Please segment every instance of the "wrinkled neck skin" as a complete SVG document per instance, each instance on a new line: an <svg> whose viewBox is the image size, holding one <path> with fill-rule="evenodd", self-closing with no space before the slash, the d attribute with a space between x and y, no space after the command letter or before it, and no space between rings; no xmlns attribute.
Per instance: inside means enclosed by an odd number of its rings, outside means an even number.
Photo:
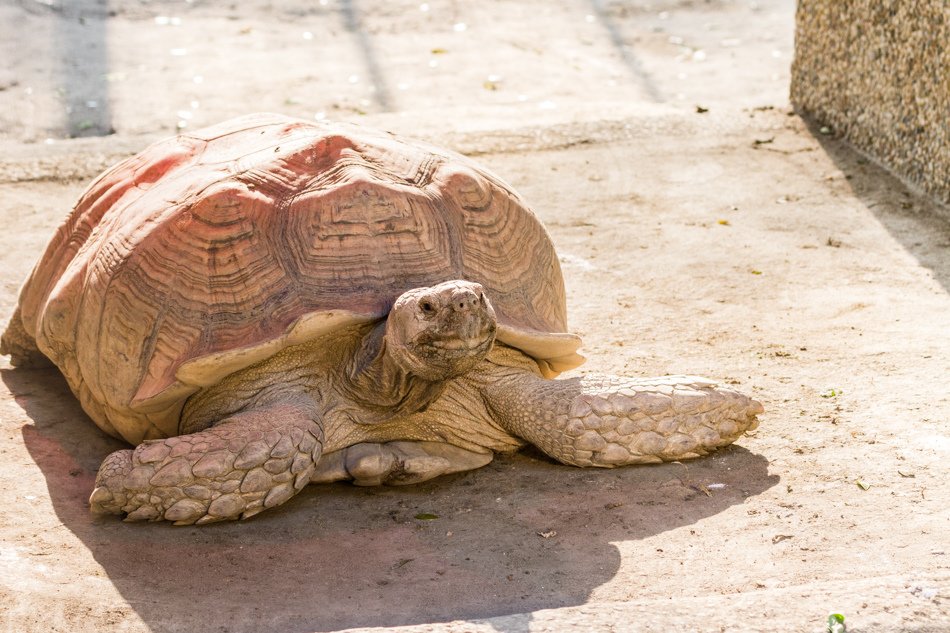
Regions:
<svg viewBox="0 0 950 633"><path fill-rule="evenodd" d="M446 385L446 380L427 380L413 373L402 360L398 347L393 346L388 339L385 321L378 325L364 337L360 348L346 364L341 381L341 388L349 399L365 407L371 415L359 421L363 423L376 424L401 416L423 411L441 395Z"/></svg>
<svg viewBox="0 0 950 633"><path fill-rule="evenodd" d="M386 319L374 324L331 331L316 339L285 348L268 359L227 376L217 384L197 392L185 403L179 428L180 433L195 433L247 408L260 408L298 398L313 401L328 439L335 438L343 444L382 438L440 441L440 435L413 422L397 423L427 411L457 379L474 371L493 347L496 319L480 284L455 279L432 287L410 290L400 295ZM396 427L383 423L397 422Z"/></svg>

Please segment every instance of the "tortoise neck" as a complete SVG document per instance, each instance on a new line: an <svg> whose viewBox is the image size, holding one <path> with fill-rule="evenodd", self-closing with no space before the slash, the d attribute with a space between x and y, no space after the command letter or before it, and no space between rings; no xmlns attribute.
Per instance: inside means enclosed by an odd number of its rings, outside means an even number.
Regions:
<svg viewBox="0 0 950 633"><path fill-rule="evenodd" d="M359 348L345 367L343 378L344 389L352 400L378 414L379 418L366 420L370 423L383 422L397 416L406 415L423 411L443 393L446 380L433 381L422 378L403 368L388 347L385 321L376 326L364 336Z"/></svg>

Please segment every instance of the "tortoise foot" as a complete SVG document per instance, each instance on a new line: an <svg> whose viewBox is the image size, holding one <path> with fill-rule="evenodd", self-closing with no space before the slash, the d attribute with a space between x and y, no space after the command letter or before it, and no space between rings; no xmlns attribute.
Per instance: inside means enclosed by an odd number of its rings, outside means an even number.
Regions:
<svg viewBox="0 0 950 633"><path fill-rule="evenodd" d="M756 429L759 423L756 416L763 412L762 404L731 389L720 387L713 381L691 376L671 376L638 380L609 376L590 376L584 378L582 392L573 399L563 432L559 459L580 466L612 467L633 464L645 464L696 458L732 443L746 432Z"/></svg>
<svg viewBox="0 0 950 633"><path fill-rule="evenodd" d="M488 464L493 458L492 453L477 453L443 443L433 442L396 441L385 443L360 443L326 455L321 459L312 478L312 483L326 483L338 481L351 481L358 486L401 485L417 483L447 474L475 469Z"/></svg>

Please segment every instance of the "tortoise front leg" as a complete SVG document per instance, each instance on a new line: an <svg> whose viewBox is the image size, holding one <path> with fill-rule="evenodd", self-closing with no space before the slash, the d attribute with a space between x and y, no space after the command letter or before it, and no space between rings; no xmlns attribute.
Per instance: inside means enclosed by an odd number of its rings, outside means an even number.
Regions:
<svg viewBox="0 0 950 633"><path fill-rule="evenodd" d="M555 459L571 465L609 467L694 458L731 443L758 425L757 414L763 411L761 404L744 395L703 378L684 376L671 376L642 380L609 376L591 376L550 381L527 371L508 367L494 367L482 384L482 393L496 420L510 432L530 442Z"/></svg>
<svg viewBox="0 0 950 633"><path fill-rule="evenodd" d="M159 440L146 441L134 449L113 452L101 465L90 501L91 509L98 513L127 514L126 521L169 520L178 525L198 524L249 517L288 500L309 482L322 452L323 431L311 406L301 403L291 403L238 413L201 432Z"/></svg>

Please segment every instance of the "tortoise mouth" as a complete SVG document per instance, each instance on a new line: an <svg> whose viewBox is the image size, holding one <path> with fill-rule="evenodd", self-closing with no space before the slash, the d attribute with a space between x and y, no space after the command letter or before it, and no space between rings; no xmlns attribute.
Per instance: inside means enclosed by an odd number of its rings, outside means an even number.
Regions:
<svg viewBox="0 0 950 633"><path fill-rule="evenodd" d="M431 342L431 346L439 349L452 350L472 350L485 344L485 339L447 339L445 340L436 340Z"/></svg>
<svg viewBox="0 0 950 633"><path fill-rule="evenodd" d="M496 329L492 323L487 325L474 335L464 335L459 333L439 334L428 333L416 342L419 348L437 353L455 356L464 356L485 353L490 349L495 339Z"/></svg>
<svg viewBox="0 0 950 633"><path fill-rule="evenodd" d="M481 325L475 332L468 328L463 328L464 333L427 332L418 338L407 350L413 359L413 372L429 379L447 379L459 376L471 370L487 356L495 341L496 328L494 322Z"/></svg>
<svg viewBox="0 0 950 633"><path fill-rule="evenodd" d="M464 332L457 331L445 333L441 332L437 333L427 332L427 336L421 337L425 340L418 341L423 345L445 350L473 350L491 344L495 337L496 329L494 322L488 322L483 324L481 328L474 332L472 327L466 327Z"/></svg>

